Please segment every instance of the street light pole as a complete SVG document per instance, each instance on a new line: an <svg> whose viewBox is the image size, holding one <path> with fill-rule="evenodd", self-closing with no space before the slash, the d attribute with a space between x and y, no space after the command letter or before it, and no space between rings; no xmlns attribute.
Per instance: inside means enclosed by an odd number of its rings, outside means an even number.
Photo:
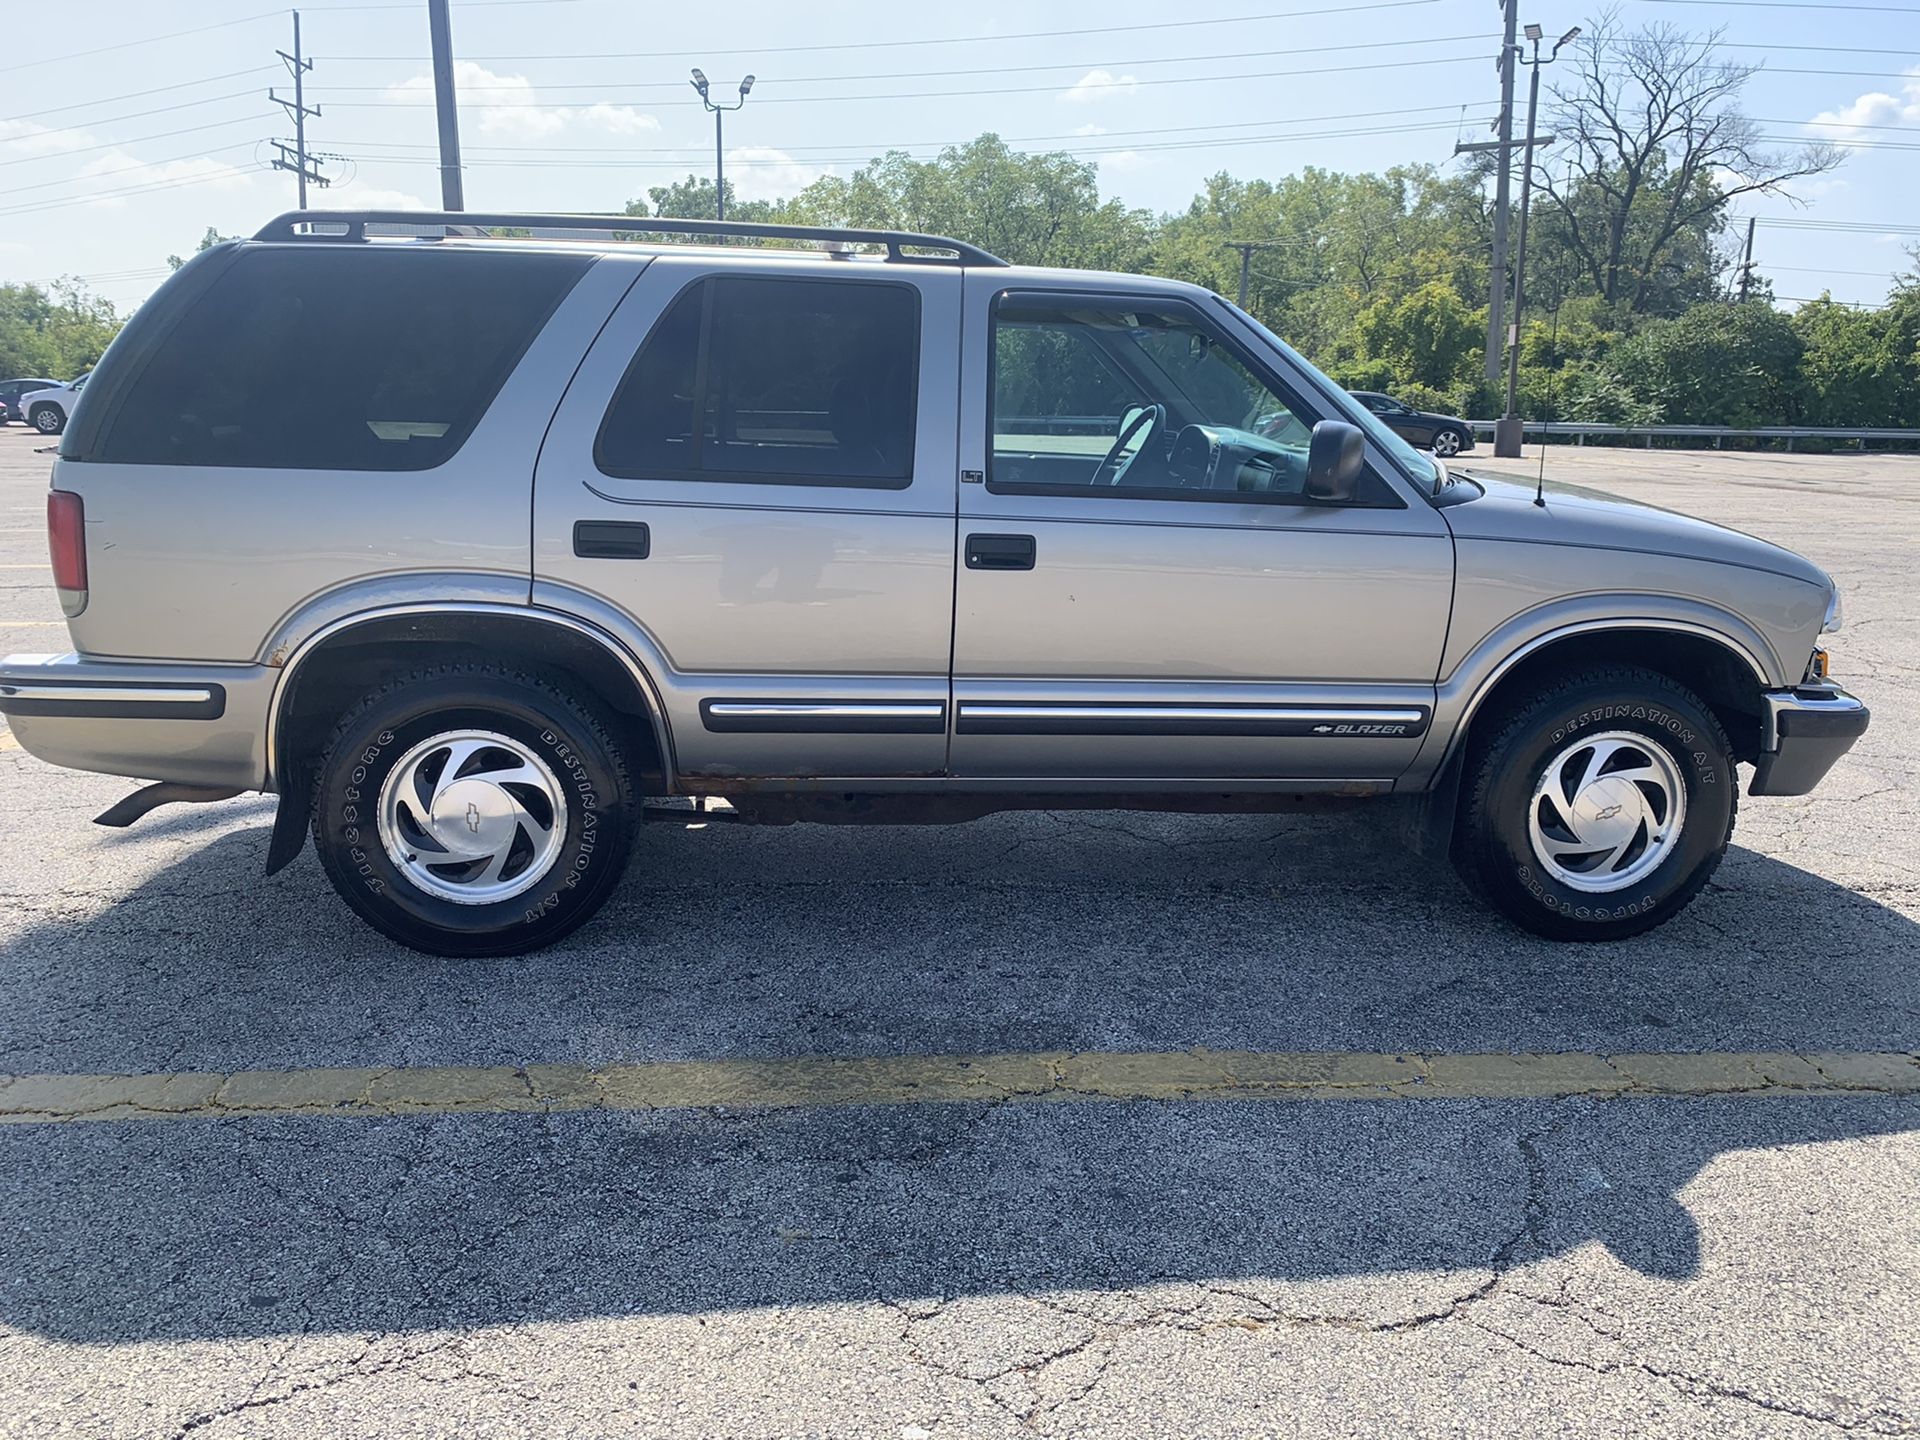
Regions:
<svg viewBox="0 0 1920 1440"><path fill-rule="evenodd" d="M1541 67L1554 61L1560 50L1582 32L1577 26L1562 35L1544 59L1539 52L1543 33L1539 25L1527 25L1525 34L1532 47L1532 56L1524 62L1532 69L1523 160L1521 198L1514 271L1504 413L1495 424L1495 456L1517 458L1522 451L1523 425L1516 411L1518 372L1520 363L1525 279L1538 99Z"/></svg>
<svg viewBox="0 0 1920 1440"><path fill-rule="evenodd" d="M743 107L755 81L753 74L746 75L740 83L737 101L731 105L719 104L712 100L710 82L698 67L692 69L690 82L699 95L704 107L713 114L715 123L716 220L725 221L723 119L725 112L738 110Z"/></svg>

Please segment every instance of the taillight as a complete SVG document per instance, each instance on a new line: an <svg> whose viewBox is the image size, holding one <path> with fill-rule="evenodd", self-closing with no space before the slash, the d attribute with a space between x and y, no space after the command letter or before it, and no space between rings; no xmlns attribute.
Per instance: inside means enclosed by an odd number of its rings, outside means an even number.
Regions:
<svg viewBox="0 0 1920 1440"><path fill-rule="evenodd" d="M73 492L54 490L48 493L47 514L50 554L54 580L64 612L69 617L80 615L87 603L88 581L82 496Z"/></svg>

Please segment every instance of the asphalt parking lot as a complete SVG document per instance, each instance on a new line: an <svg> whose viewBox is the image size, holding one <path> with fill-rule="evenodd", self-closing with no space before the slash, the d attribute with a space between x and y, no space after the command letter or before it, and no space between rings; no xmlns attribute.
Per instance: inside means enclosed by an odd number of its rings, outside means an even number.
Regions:
<svg viewBox="0 0 1920 1440"><path fill-rule="evenodd" d="M1920 1041L1920 459L1555 449L1548 472L1729 523L1803 549L1846 587L1835 674L1874 707L1874 728L1814 797L1746 802L1730 857L1706 895L1662 931L1610 948L1553 947L1478 911L1445 869L1407 855L1366 816L1201 818L1043 813L933 830L649 826L620 895L567 945L521 959L450 963L395 949L358 924L307 857L263 880L270 799L161 811L125 833L87 823L131 785L44 767L0 732L0 1077L21 1122L0 1129L0 1436L762 1436L1793 1435L1920 1432L1920 1070ZM65 648L43 553L44 440L0 429L0 652ZM25 1114L17 1096L77 1074L239 1076L270 1102ZM1249 1057L1284 1056L1309 1083L1249 1083ZM1452 1085L1400 1085L1397 1064ZM598 1075L593 1103L554 1103ZM392 1103L301 1103L337 1091Z"/></svg>

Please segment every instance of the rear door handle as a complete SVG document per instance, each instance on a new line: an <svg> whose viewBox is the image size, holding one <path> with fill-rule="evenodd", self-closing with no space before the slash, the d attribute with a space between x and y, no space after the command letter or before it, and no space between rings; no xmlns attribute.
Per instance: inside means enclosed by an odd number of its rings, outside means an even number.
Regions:
<svg viewBox="0 0 1920 1440"><path fill-rule="evenodd" d="M573 548L575 556L587 558L646 559L650 553L650 528L645 522L580 520L575 523L573 531Z"/></svg>
<svg viewBox="0 0 1920 1440"><path fill-rule="evenodd" d="M1035 567L1036 543L1033 536L1014 534L971 534L966 537L964 551L965 563L968 568L984 570L1030 570Z"/></svg>

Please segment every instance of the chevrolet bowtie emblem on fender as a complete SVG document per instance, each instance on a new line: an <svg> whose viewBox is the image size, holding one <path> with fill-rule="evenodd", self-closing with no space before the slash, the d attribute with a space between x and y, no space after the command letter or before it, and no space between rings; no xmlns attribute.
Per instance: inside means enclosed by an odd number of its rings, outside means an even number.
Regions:
<svg viewBox="0 0 1920 1440"><path fill-rule="evenodd" d="M1318 734L1323 734L1330 733L1334 727L1324 724L1314 726L1313 733Z"/></svg>
<svg viewBox="0 0 1920 1440"><path fill-rule="evenodd" d="M469 802L466 813L466 822L471 832L477 834L480 828L480 818L476 803Z"/></svg>

